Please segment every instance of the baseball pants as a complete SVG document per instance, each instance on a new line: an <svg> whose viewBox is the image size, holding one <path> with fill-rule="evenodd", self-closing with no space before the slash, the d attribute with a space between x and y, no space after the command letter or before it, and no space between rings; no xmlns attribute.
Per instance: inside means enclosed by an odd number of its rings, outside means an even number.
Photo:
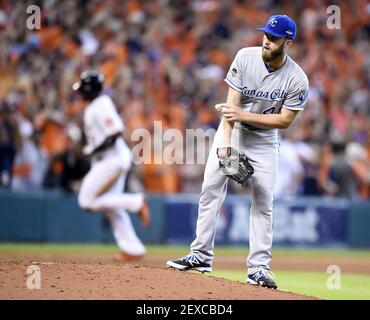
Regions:
<svg viewBox="0 0 370 320"><path fill-rule="evenodd" d="M116 242L121 250L129 254L136 255L141 255L145 253L145 247L137 236L134 229L130 218L128 212L138 212L141 208L143 204L144 198L142 194L137 194L123 193L127 173L131 165L131 153L129 149L122 139L118 139L113 147L98 156L95 156L92 161L92 166L90 170L83 180L79 193L78 200L80 207L88 211L97 212L103 212L110 220Z"/></svg>
<svg viewBox="0 0 370 320"><path fill-rule="evenodd" d="M248 131L240 126L233 129L231 144L248 157L255 171L252 177L252 203L250 214L249 244L250 248L247 264L248 272L252 273L261 268L270 269L271 254L273 233L272 226L273 219L272 215L273 209L273 191L277 175L279 144L276 132L270 136L268 132ZM203 261L212 265L214 254L213 250L216 228L216 220L226 196L228 179L219 168L218 159L216 153L216 148L224 146L223 123L221 122L214 139L207 162L200 196L195 240L191 243L191 251Z"/></svg>

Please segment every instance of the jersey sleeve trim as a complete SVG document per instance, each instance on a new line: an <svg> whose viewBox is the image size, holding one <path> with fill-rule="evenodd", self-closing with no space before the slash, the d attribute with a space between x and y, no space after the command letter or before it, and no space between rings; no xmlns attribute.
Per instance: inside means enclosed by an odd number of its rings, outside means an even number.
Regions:
<svg viewBox="0 0 370 320"><path fill-rule="evenodd" d="M230 81L229 79L225 78L224 81L231 87L235 90L240 93L242 93L242 89Z"/></svg>
<svg viewBox="0 0 370 320"><path fill-rule="evenodd" d="M304 105L290 106L284 104L283 107L287 109L294 110L304 110Z"/></svg>

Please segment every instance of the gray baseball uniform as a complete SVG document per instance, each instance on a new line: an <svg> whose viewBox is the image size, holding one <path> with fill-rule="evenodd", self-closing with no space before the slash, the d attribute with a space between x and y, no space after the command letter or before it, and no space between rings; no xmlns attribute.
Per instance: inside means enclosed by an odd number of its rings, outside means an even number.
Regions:
<svg viewBox="0 0 370 320"><path fill-rule="evenodd" d="M250 214L250 250L247 262L248 272L252 273L261 268L268 269L271 261L272 233L273 192L276 179L279 154L279 148L278 129L273 129L237 122L234 126L231 139L231 144L248 157L255 170L252 180L252 204ZM241 101L241 107L250 112L262 114L273 113L280 113L282 107L294 110L303 110L307 98L308 88L308 79L302 69L289 56L280 69L270 72L262 59L262 48L258 47L242 48L237 54L224 81L236 91L242 93ZM215 233L216 220L227 193L227 178L219 169L216 148L224 146L223 125L221 121L214 139L205 170L204 179L200 196L196 234L196 238L191 245L191 251L202 261L212 264Z"/></svg>

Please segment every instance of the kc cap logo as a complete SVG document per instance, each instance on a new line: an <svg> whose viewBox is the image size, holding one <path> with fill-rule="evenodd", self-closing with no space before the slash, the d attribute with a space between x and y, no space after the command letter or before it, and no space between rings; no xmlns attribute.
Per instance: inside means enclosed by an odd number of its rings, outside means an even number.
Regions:
<svg viewBox="0 0 370 320"><path fill-rule="evenodd" d="M275 27L276 23L277 25L277 21L274 17L273 20L272 18L269 24L273 27Z"/></svg>

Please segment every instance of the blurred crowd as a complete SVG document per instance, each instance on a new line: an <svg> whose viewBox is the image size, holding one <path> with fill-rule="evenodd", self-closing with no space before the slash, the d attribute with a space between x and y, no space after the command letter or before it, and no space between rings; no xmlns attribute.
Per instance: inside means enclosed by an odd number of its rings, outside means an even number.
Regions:
<svg viewBox="0 0 370 320"><path fill-rule="evenodd" d="M277 196L304 195L323 195L370 199L370 75L370 4L365 0L335 1L341 10L340 29L328 29L327 24L327 8L333 1L316 0L288 1L263 0L259 1L171 0L112 0L20 1L0 0L0 186L19 191L53 188L76 191L80 180L89 168L88 160L82 154L82 102L70 89L84 69L99 69L105 76L105 93L111 96L126 125L125 138L132 148L136 144L130 138L136 128L145 128L153 133L155 121L161 121L163 129L174 128L184 133L186 129L216 129L220 118L212 106L226 100L227 86L223 81L230 64L237 51L242 47L261 45L262 35L254 29L263 26L270 15L281 13L291 16L297 23L298 37L290 51L290 56L299 63L308 76L310 83L309 97L305 109L289 129L282 132ZM129 187L133 190L144 188L151 193L200 192L205 164L156 164L149 160L147 164L133 166L129 176ZM36 30L27 29L28 5L38 5L41 9L41 28ZM149 145L154 150L158 139L153 136ZM237 185L231 184L231 192L243 192ZM208 151L206 146L197 150Z"/></svg>

